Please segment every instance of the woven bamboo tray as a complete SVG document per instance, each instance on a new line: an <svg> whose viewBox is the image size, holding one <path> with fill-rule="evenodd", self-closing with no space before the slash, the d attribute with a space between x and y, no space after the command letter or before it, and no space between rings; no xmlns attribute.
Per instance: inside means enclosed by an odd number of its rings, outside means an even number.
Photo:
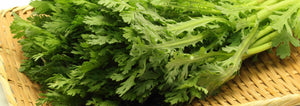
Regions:
<svg viewBox="0 0 300 106"><path fill-rule="evenodd" d="M282 60L277 57L273 54L265 52L258 55L257 61L253 63L250 59L245 61L241 69L240 74L223 86L222 85L221 91L217 95L211 96L204 100L194 100L190 105L194 106L209 105L215 106L224 105L260 106L285 106L300 105L300 48L292 48L292 53L290 58ZM0 75L0 82L3 86L10 105L15 106L17 105L22 106L28 106L35 105L36 101L39 97L39 85L30 81L26 76L18 71L22 59L25 59L22 55L21 46L17 42L17 40L12 38L13 36L10 31L9 27L13 19L12 12L14 12L24 19L32 14L33 8L29 6L25 6L23 7L17 7L0 11Z"/></svg>
<svg viewBox="0 0 300 106"><path fill-rule="evenodd" d="M18 43L17 40L12 38L13 36L10 31L10 25L13 20L12 12L16 12L21 17L25 19L26 17L30 16L31 12L32 12L33 8L28 6L23 6L25 7L18 7L0 11L0 45L0 58L1 62L0 67L0 80L3 86L4 90L5 93L9 103L13 106L33 106L35 105L40 93L38 85L32 82L23 74L19 72L20 63L24 58L22 54L21 47Z"/></svg>

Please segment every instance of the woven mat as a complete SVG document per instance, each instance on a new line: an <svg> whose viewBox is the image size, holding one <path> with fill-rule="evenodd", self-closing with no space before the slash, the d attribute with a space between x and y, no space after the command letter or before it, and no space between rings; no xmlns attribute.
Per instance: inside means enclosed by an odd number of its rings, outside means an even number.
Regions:
<svg viewBox="0 0 300 106"><path fill-rule="evenodd" d="M23 74L19 72L21 61L24 58L22 54L21 47L18 43L17 40L12 38L13 36L10 31L10 25L13 20L12 12L16 12L21 17L25 19L26 17L30 16L31 12L33 8L29 8L28 6L23 6L25 7L21 7L4 10L0 11L1 14L0 19L0 56L2 56L1 63L2 61L4 65L5 66L0 68L0 73L5 81L2 83L5 88L6 95L8 99L10 104L14 106L18 105L21 106L33 106L35 105L40 93L38 85L32 82Z"/></svg>

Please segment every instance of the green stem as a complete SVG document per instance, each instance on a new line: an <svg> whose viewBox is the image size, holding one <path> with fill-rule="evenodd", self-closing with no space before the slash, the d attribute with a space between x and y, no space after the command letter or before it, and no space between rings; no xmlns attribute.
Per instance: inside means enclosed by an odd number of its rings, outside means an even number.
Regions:
<svg viewBox="0 0 300 106"><path fill-rule="evenodd" d="M209 23L212 22L216 21L225 23L230 24L230 22L227 22L229 21L223 18L215 17L202 17L200 18L195 18L191 20L188 21L175 24L172 24L168 25L167 30L175 34L176 35L177 35L185 31L189 31L194 29L195 28L200 26L204 26Z"/></svg>
<svg viewBox="0 0 300 106"><path fill-rule="evenodd" d="M258 40L249 47L252 48L263 44L270 41L275 37L279 35L280 34L276 31L273 32Z"/></svg>
<svg viewBox="0 0 300 106"><path fill-rule="evenodd" d="M212 40L212 44L211 42L206 48L205 46L206 50L211 50L215 48L218 44L217 42L220 40L216 39L213 41Z"/></svg>
<svg viewBox="0 0 300 106"><path fill-rule="evenodd" d="M231 57L234 53L217 52L212 52L205 54L206 55L200 54L194 53L194 54L187 56L178 57L168 63L167 66L168 68L171 65L181 66L185 64L198 63L202 63L203 61L203 65L205 63L210 63L214 61L222 61L226 59L228 59L228 57ZM209 58L213 58L212 57L217 59L219 60L211 59ZM217 57L219 57L219 58L215 58Z"/></svg>
<svg viewBox="0 0 300 106"><path fill-rule="evenodd" d="M257 32L259 25L256 24L253 28L251 32L247 35L247 37L241 44L238 48L238 50L234 53L235 54L228 59L221 62L223 63L221 65L224 69L225 67L224 72L223 72L217 77L214 79L210 79L214 81L212 81L205 84L206 86L207 84L206 89L207 89L209 93L211 93L216 89L229 80L230 80L235 76L234 72L235 74L240 68L241 63L244 55L250 45L254 39L257 34Z"/></svg>
<svg viewBox="0 0 300 106"><path fill-rule="evenodd" d="M267 0L254 0L250 2L246 5L258 5L268 1L270 0L265 1Z"/></svg>
<svg viewBox="0 0 300 106"><path fill-rule="evenodd" d="M241 58L247 50L252 42L255 38L256 34L257 36L258 25L254 27L247 37L242 43L238 50L234 55L233 63L237 63L235 65L241 61ZM238 71L236 70L231 70L234 71ZM229 72L232 73L233 75L233 72Z"/></svg>
<svg viewBox="0 0 300 106"><path fill-rule="evenodd" d="M260 31L259 32L254 41L256 41L265 35L275 30L270 26L267 26L267 27Z"/></svg>
<svg viewBox="0 0 300 106"><path fill-rule="evenodd" d="M258 12L257 13L257 14L251 16L246 20L249 22L253 22L257 20L258 18L261 21L265 19L275 11L283 8L287 8L290 4L291 5L295 4L299 2L298 0L285 0L283 1L270 6L266 6L265 9L261 10Z"/></svg>
<svg viewBox="0 0 300 106"><path fill-rule="evenodd" d="M266 6L271 5L278 2L278 0L266 0L268 1L264 1L263 4L262 2L260 6Z"/></svg>
<svg viewBox="0 0 300 106"><path fill-rule="evenodd" d="M46 65L46 61L42 56L41 59L43 61L44 65Z"/></svg>
<svg viewBox="0 0 300 106"><path fill-rule="evenodd" d="M223 13L219 10L213 8L203 7L185 7L174 5L170 5L170 6L181 9L191 11L196 11L201 13L202 14L214 14L219 15L217 14L221 14ZM191 15L195 15L195 13L191 13L193 14L189 14Z"/></svg>
<svg viewBox="0 0 300 106"><path fill-rule="evenodd" d="M43 44L36 42L33 43L37 45L38 45L38 46L47 51L49 51L49 48L45 47Z"/></svg>
<svg viewBox="0 0 300 106"><path fill-rule="evenodd" d="M158 44L151 47L157 48L164 49L172 48L170 49L183 47L185 46L194 44L200 41L202 41L205 36L206 35L198 34L197 36L193 36L187 37L179 40L164 42L166 43Z"/></svg>
<svg viewBox="0 0 300 106"><path fill-rule="evenodd" d="M244 54L242 58L243 58L243 60L251 56L259 53L269 49L272 48L272 42L267 42L269 43L266 43L262 45L252 48L248 49L248 51Z"/></svg>

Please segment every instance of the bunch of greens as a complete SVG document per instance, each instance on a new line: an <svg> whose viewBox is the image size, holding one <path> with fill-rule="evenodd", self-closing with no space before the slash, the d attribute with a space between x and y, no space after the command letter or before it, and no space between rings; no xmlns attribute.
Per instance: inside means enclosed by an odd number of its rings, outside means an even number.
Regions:
<svg viewBox="0 0 300 106"><path fill-rule="evenodd" d="M40 0L31 2L31 6L35 7L34 14L25 21L16 15L11 27L11 31L16 34L14 38L22 38L19 42L22 46L24 56L28 57L22 65L20 71L24 73L34 81L38 82L47 92L43 94L44 98L40 98L39 103L50 103L54 105L88 105L105 106L125 104L129 105L133 102L142 103L157 103L164 102L172 105L182 103L187 103L194 98L204 98L208 95L212 94L223 84L238 74L242 61L251 56L274 47L278 47L276 53L281 59L290 55L290 43L295 46L300 46L300 42L295 36L299 37L300 25L300 2L296 0Z"/></svg>

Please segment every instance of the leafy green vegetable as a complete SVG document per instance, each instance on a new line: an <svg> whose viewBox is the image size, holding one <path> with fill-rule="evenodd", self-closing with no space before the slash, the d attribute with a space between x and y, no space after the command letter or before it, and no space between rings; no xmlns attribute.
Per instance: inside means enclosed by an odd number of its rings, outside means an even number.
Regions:
<svg viewBox="0 0 300 106"><path fill-rule="evenodd" d="M48 103L55 105L94 105L98 106L133 105L141 105L148 103L158 103L158 105L173 105L187 103L195 98L202 99L216 92L218 88L238 74L243 60L251 56L274 47L278 47L276 53L281 59L290 55L290 43L294 46L300 46L299 37L300 28L299 24L300 4L297 0L192 0L37 0L30 3L36 9L27 22L16 15L11 27L12 32L16 34L14 38L21 38L20 43L24 52L24 56L28 57L21 66L20 71L24 73L34 81L38 82L46 93L42 94L43 98L39 98L39 104Z"/></svg>

